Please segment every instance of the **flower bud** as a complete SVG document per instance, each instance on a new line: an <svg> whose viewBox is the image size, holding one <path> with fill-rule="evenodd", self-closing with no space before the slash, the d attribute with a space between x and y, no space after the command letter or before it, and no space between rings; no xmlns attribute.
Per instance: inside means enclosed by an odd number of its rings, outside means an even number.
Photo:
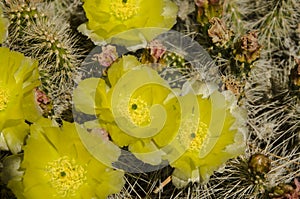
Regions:
<svg viewBox="0 0 300 199"><path fill-rule="evenodd" d="M254 173L261 174L265 174L269 172L271 168L271 160L266 156L262 154L256 154L252 155L248 163L250 170Z"/></svg>
<svg viewBox="0 0 300 199"><path fill-rule="evenodd" d="M253 31L241 37L240 42L238 42L237 51L238 52L235 58L237 60L241 62L244 62L251 63L257 59L260 55L261 46L258 41L258 33L257 31Z"/></svg>

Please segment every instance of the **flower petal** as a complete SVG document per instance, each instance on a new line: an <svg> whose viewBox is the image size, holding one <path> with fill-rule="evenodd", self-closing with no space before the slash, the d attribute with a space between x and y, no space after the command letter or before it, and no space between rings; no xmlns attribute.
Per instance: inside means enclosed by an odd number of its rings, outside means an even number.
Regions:
<svg viewBox="0 0 300 199"><path fill-rule="evenodd" d="M104 80L96 78L90 78L84 80L79 83L73 94L73 99L75 106L76 110L80 111L87 114L95 114L95 110L96 106L95 102L96 92L97 90L97 97L100 98L99 100L104 107L108 107L104 104L107 100L102 96L105 96L105 84Z"/></svg>

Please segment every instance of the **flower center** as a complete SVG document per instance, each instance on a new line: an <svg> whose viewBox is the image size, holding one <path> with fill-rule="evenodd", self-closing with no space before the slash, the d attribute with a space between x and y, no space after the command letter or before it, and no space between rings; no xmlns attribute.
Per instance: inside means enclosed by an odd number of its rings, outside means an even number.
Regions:
<svg viewBox="0 0 300 199"><path fill-rule="evenodd" d="M140 98L142 97L139 97L135 98L131 98L129 104L129 111L130 117L132 121L135 125L142 126L148 125L150 122L151 121L150 112L148 105L145 101Z"/></svg>
<svg viewBox="0 0 300 199"><path fill-rule="evenodd" d="M59 196L64 197L74 196L81 185L85 182L86 178L85 173L86 175L86 170L81 166L75 164L75 160L70 160L70 158L66 156L65 156L53 161L48 163L46 167L46 171L50 178L50 183L53 188L56 189Z"/></svg>
<svg viewBox="0 0 300 199"><path fill-rule="evenodd" d="M200 124L198 128L197 133L192 133L190 134L192 141L191 141L189 146L188 151L196 151L198 152L201 148L205 138L206 138L207 133L208 129L206 124L202 122L200 122Z"/></svg>
<svg viewBox="0 0 300 199"><path fill-rule="evenodd" d="M0 111L2 111L6 109L7 107L7 105L9 101L9 97L10 97L8 89L1 87L0 88Z"/></svg>
<svg viewBox="0 0 300 199"><path fill-rule="evenodd" d="M138 4L138 0L113 0L111 3L111 14L112 14L117 18L123 21L128 19L132 17L137 14L137 13L139 9Z"/></svg>
<svg viewBox="0 0 300 199"><path fill-rule="evenodd" d="M195 122L190 121L186 121L183 125L183 131L179 133L179 137L178 138L185 148L186 147L187 147L187 151L192 152L196 151L198 152L201 148L205 138L206 138L207 132L207 125L201 121L198 127L197 126L195 123Z"/></svg>

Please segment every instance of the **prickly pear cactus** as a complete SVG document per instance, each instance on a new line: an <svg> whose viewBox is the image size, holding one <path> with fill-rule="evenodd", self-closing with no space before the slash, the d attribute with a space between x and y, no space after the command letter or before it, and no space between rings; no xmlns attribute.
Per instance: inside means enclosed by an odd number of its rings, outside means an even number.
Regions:
<svg viewBox="0 0 300 199"><path fill-rule="evenodd" d="M30 103L31 108L37 106L43 118L38 122L25 119L26 134L22 150L16 154L8 149L3 151L5 143L18 137L16 133L21 127L6 129L0 129L0 198L26 198L26 177L35 170L30 168L29 153L39 138L57 152L57 148L65 150L64 141L69 151L73 150L74 161L64 157L49 164L47 168L53 178L45 186L59 187L66 199L69 192L58 186L69 187L75 193L80 192L80 197L101 198L100 188L105 187L105 191L110 192L109 199L134 198L199 198L204 199L229 198L270 199L296 199L300 197L300 0L114 0L108 1L82 0L0 0L0 47L6 47L38 61L40 85L32 91L34 102ZM125 132L129 127L120 127L126 118L136 121L142 120L144 130L151 126L151 121L161 107L166 109L160 115L171 117L164 123L169 125L161 130L159 136L141 137ZM196 130L187 114L181 118L179 108L191 108L196 100L199 106L201 120ZM150 76L155 78L150 84L154 89L149 91L146 86L135 90L131 97L137 97L136 101L127 99L123 92L134 87L139 82L147 82ZM193 149L186 147L177 159L170 160L186 140L190 142ZM64 132L69 127L74 130L62 140L51 131ZM224 128L220 134L209 135L223 120ZM103 165L96 161L104 157L115 162ZM181 120L185 121L178 136L173 135ZM118 99L114 101L123 105L114 110L113 97L117 95ZM118 173L118 178L109 178L107 172ZM97 188L94 194L86 185L90 183ZM88 152L92 162L79 156ZM166 147L161 147L173 137L175 142ZM78 169L80 175L66 176ZM2 136L6 131L11 133L9 139ZM75 164L76 157L86 165ZM194 106L190 113L198 115ZM161 103L159 107L150 107L157 102ZM191 92L198 97L193 102ZM114 116L118 110L123 117ZM85 149L76 151L81 144ZM3 83L0 78L0 90ZM164 89L156 85L164 85ZM119 110L126 107L125 112ZM146 75L141 77L135 74Z"/></svg>
<svg viewBox="0 0 300 199"><path fill-rule="evenodd" d="M66 118L64 112L68 112L72 107L71 97L77 70L80 64L79 46L77 45L78 41L72 31L67 17L63 15L59 15L55 9L59 9L63 12L62 8L56 8L54 3L50 4L36 1L7 1L4 5L5 16L10 20L9 33L7 41L5 45L9 46L13 50L19 51L38 60L39 64L40 78L42 82L40 89L43 92L50 98L51 102L47 110L43 110L44 115L57 118ZM72 120L70 117L68 120Z"/></svg>

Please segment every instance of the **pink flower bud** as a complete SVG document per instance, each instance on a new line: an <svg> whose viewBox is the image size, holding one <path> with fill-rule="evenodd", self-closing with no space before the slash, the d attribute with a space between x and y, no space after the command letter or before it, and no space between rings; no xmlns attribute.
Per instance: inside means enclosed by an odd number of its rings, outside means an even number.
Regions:
<svg viewBox="0 0 300 199"><path fill-rule="evenodd" d="M150 51L151 56L154 58L155 62L163 56L166 51L166 47L161 43L157 40L152 40L154 41L151 41L149 45Z"/></svg>
<svg viewBox="0 0 300 199"><path fill-rule="evenodd" d="M118 58L118 54L116 50L116 47L111 45L107 45L109 46L102 46L102 52L99 54L94 54L93 58L91 58L95 61L98 61L100 65L105 66L103 67L108 67Z"/></svg>

